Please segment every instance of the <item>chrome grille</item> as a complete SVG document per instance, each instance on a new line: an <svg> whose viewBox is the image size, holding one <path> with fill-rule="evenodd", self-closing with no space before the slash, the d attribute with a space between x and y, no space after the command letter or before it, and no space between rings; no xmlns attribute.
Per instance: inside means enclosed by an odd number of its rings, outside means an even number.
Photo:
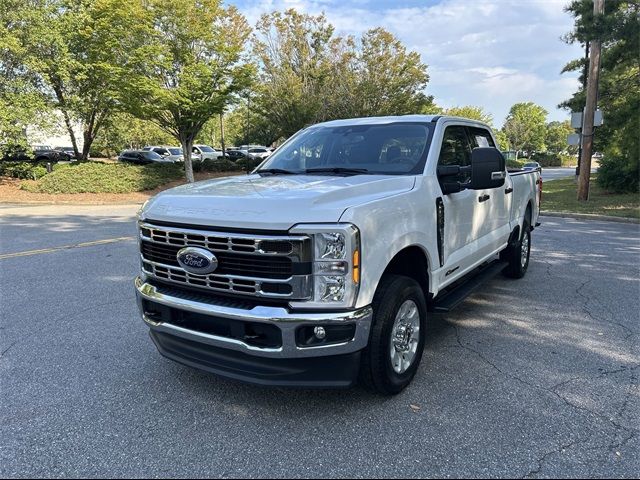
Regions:
<svg viewBox="0 0 640 480"><path fill-rule="evenodd" d="M297 299L308 299L312 294L311 240L306 236L284 236L233 234L173 227L160 226L140 221L139 225L142 266L145 273L163 281L201 289L260 297ZM218 269L209 275L199 275L185 271L177 261L178 250L187 247L200 247L214 252L218 260Z"/></svg>

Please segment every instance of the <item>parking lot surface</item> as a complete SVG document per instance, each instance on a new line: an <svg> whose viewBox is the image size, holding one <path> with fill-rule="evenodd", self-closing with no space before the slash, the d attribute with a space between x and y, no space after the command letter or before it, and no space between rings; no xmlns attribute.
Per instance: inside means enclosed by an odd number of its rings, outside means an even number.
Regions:
<svg viewBox="0 0 640 480"><path fill-rule="evenodd" d="M228 381L165 360L156 352L137 313L132 282L138 268L133 207L2 207L0 214L0 477L62 476L277 477L567 477L636 477L640 469L639 311L640 283L640 225L541 217L544 224L533 233L532 261L526 278L516 281L498 277L446 317L430 317L430 332L422 364L412 385L397 397L383 398L359 389L344 391L311 391L264 389Z"/></svg>

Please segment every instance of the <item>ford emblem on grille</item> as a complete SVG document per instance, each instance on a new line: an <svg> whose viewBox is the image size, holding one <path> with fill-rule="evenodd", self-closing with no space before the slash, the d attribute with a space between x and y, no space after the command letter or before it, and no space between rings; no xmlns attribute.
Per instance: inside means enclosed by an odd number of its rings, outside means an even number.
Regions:
<svg viewBox="0 0 640 480"><path fill-rule="evenodd" d="M187 247L178 251L177 256L177 260L181 267L187 272L200 275L204 275L215 271L218 265L218 261L214 254L207 250L195 247Z"/></svg>

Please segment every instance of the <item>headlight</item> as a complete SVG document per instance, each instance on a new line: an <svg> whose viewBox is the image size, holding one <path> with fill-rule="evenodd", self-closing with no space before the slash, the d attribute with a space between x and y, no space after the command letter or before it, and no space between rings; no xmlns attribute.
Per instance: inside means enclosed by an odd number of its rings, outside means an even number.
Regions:
<svg viewBox="0 0 640 480"><path fill-rule="evenodd" d="M302 302L292 302L291 306L295 308L350 308L355 305L360 281L360 245L359 230L353 224L329 224L327 225L298 225L291 230L291 234L306 234L312 238L313 248L313 297L310 301Z"/></svg>

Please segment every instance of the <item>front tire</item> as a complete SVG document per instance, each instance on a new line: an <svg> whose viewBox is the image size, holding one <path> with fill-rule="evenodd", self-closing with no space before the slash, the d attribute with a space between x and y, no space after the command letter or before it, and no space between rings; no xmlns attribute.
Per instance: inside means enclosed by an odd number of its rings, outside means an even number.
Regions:
<svg viewBox="0 0 640 480"><path fill-rule="evenodd" d="M373 301L373 318L369 346L363 351L360 375L360 382L368 388L384 395L394 395L399 393L410 384L419 366L424 348L426 328L426 303L423 292L418 282L408 277L396 275L385 275L381 281Z"/></svg>

